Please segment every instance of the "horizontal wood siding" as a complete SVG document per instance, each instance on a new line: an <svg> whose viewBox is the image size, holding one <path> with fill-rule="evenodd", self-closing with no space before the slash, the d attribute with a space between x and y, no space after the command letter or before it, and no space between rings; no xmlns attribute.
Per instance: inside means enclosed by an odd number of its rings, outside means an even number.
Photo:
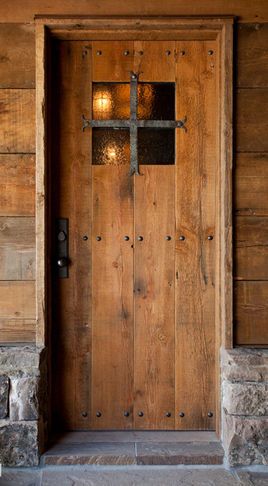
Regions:
<svg viewBox="0 0 268 486"><path fill-rule="evenodd" d="M235 233L236 248L235 255L235 277L239 280L268 280L268 217L251 217L246 216L236 218Z"/></svg>
<svg viewBox="0 0 268 486"><path fill-rule="evenodd" d="M237 86L240 88L245 88L268 87L268 24L242 24L238 25L235 39L237 44L236 61L235 65L236 69Z"/></svg>
<svg viewBox="0 0 268 486"><path fill-rule="evenodd" d="M18 218L0 217L0 280L35 280L35 222L34 218Z"/></svg>
<svg viewBox="0 0 268 486"><path fill-rule="evenodd" d="M35 90L27 89L0 89L0 153L35 153Z"/></svg>
<svg viewBox="0 0 268 486"><path fill-rule="evenodd" d="M0 73L0 88L35 88L35 33L33 25L13 24L0 24L0 64L1 68Z"/></svg>
<svg viewBox="0 0 268 486"><path fill-rule="evenodd" d="M22 5L20 0L14 0L11 2L2 2L0 5L0 18L2 23L7 22L17 23L24 22L33 22L34 18L36 14L45 15L64 15L68 16L91 15L114 15L121 16L128 15L132 16L141 15L168 15L191 16L195 15L202 16L208 16L235 15L240 22L264 22L268 20L268 5L267 0L202 0L193 0L189 3L184 0L165 0L150 0L146 2L143 0L137 0L133 2L122 0L103 0L99 1L85 0L79 2L76 0L41 0L38 2L35 0L28 0Z"/></svg>
<svg viewBox="0 0 268 486"><path fill-rule="evenodd" d="M5 281L7 282L0 281L0 319L4 318L7 319L13 318L24 319L35 319L35 283L32 281Z"/></svg>
<svg viewBox="0 0 268 486"><path fill-rule="evenodd" d="M35 341L36 323L36 319L10 319L0 319L0 343L30 343Z"/></svg>
<svg viewBox="0 0 268 486"><path fill-rule="evenodd" d="M236 215L263 216L268 216L268 153L237 153L235 159L234 207Z"/></svg>
<svg viewBox="0 0 268 486"><path fill-rule="evenodd" d="M243 282L236 282L234 288L235 310L235 330L236 342L242 345L267 345L268 341L268 282L263 282L245 281Z"/></svg>
<svg viewBox="0 0 268 486"><path fill-rule="evenodd" d="M35 156L26 154L0 154L0 216L34 216L35 212Z"/></svg>

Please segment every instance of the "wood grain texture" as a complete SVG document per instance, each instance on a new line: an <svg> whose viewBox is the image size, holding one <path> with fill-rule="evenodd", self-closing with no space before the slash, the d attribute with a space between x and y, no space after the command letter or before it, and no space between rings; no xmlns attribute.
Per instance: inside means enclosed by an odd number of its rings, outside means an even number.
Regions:
<svg viewBox="0 0 268 486"><path fill-rule="evenodd" d="M0 284L0 319L4 318L35 319L35 282L31 281L10 281L6 282L2 281Z"/></svg>
<svg viewBox="0 0 268 486"><path fill-rule="evenodd" d="M237 33L236 38L237 44L237 48L236 59L237 57L236 70L237 86L241 88L268 87L268 24L252 23L254 24L242 24L237 27Z"/></svg>
<svg viewBox="0 0 268 486"><path fill-rule="evenodd" d="M0 88L35 88L35 35L34 26L30 25L16 24L0 24Z"/></svg>
<svg viewBox="0 0 268 486"><path fill-rule="evenodd" d="M115 41L111 42L99 41L94 41L92 44L92 59L93 81L103 81L116 82L121 81L129 82L130 78L130 73L133 69L134 42L130 41ZM124 52L128 52L128 55L124 55ZM101 52L101 56L97 54Z"/></svg>
<svg viewBox="0 0 268 486"><path fill-rule="evenodd" d="M236 159L235 168L235 176L234 201L236 215L245 215L268 216L268 153L237 153L235 159Z"/></svg>
<svg viewBox="0 0 268 486"><path fill-rule="evenodd" d="M268 328L267 324L268 320L268 282L236 282L234 287L235 309L235 345L252 345L256 344L261 345L268 345Z"/></svg>
<svg viewBox="0 0 268 486"><path fill-rule="evenodd" d="M0 89L0 153L35 153L35 91L30 89Z"/></svg>
<svg viewBox="0 0 268 486"><path fill-rule="evenodd" d="M54 183L52 188L53 200L53 223L51 230L53 237L55 233L55 219L60 217L69 219L69 254L70 262L68 279L57 279L55 272L54 299L53 303L58 310L53 316L53 365L52 372L54 381L52 390L55 400L53 407L55 426L67 429L87 428L90 420L90 379L91 367L90 363L91 321L91 265L90 261L91 249L91 194L90 133L81 131L81 116L83 112L89 118L91 97L90 88L90 52L85 42L60 42L54 46L53 75L56 80L53 101L53 141L52 166ZM88 236L88 240L83 240L84 235ZM57 259L55 254L53 262Z"/></svg>
<svg viewBox="0 0 268 486"><path fill-rule="evenodd" d="M0 216L34 216L35 212L35 159L34 155L10 154L0 154Z"/></svg>
<svg viewBox="0 0 268 486"><path fill-rule="evenodd" d="M106 166L93 166L93 218L92 241L92 384L91 392L92 400L92 417L91 428L133 428L133 287L133 178L129 178L129 166ZM99 418L95 416L98 410L103 415ZM129 417L124 416L125 411L129 411ZM129 237L128 241L123 240L125 235ZM99 234L101 241L95 239Z"/></svg>
<svg viewBox="0 0 268 486"><path fill-rule="evenodd" d="M35 218L22 218L0 217L0 280L35 280Z"/></svg>
<svg viewBox="0 0 268 486"><path fill-rule="evenodd" d="M268 88L260 88L256 89L237 89L236 118L236 150L243 152L268 152L268 139L267 135L268 127Z"/></svg>
<svg viewBox="0 0 268 486"><path fill-rule="evenodd" d="M51 254L51 249L48 251L47 241L49 237L48 232L48 227L52 228L51 217L47 212L49 196L51 193L51 175L47 175L52 162L48 160L48 144L51 152L51 142L48 136L48 125L51 130L53 116L51 112L48 119L48 87L50 87L50 104L51 102L51 81L48 74L51 70L47 66L51 64L51 57L48 59L48 35L44 25L38 25L35 29L36 39L36 128L36 202L36 259L38 263L36 266L36 308L37 310L36 343L41 346L47 344L49 331L48 328L48 305L51 306L51 302L48 298L48 275L50 262L46 255ZM51 200L50 208L53 205Z"/></svg>
<svg viewBox="0 0 268 486"><path fill-rule="evenodd" d="M119 16L128 15L132 16L141 15L168 15L191 16L196 15L203 16L236 15L239 21L246 22L264 22L268 20L268 8L266 0L247 1L233 0L227 2L223 0L206 0L202 3L198 0L194 0L189 4L181 0L166 0L163 4L163 0L155 0L144 3L144 0L138 0L134 3L121 0L115 0L112 2L108 0L95 1L91 0L83 0L78 3L76 0L43 0L37 3L35 0L29 0L25 2L22 9L20 0L13 0L12 4L4 3L0 5L0 16L1 22L33 22L35 14L46 15L63 15L67 16L92 15L115 15Z"/></svg>
<svg viewBox="0 0 268 486"><path fill-rule="evenodd" d="M241 216L236 218L235 225L235 270L234 275L236 279L243 280L268 280L268 217L243 217Z"/></svg>
<svg viewBox="0 0 268 486"><path fill-rule="evenodd" d="M175 381L174 358L175 349L174 320L174 256L175 212L174 208L175 196L175 166L140 166L142 176L135 178L135 242L134 265L135 271L134 284L135 326L135 359L134 392L135 396L134 415L134 427L140 429L174 429L175 401ZM139 235L143 236L143 241L136 241ZM140 411L144 413L143 417L137 416ZM170 241L166 240L166 236L172 236ZM171 416L167 417L168 412Z"/></svg>
<svg viewBox="0 0 268 486"><path fill-rule="evenodd" d="M135 52L134 61L134 71L140 73L139 79L142 81L149 81L154 80L154 82L175 82L175 73L174 69L175 55L175 41L163 41L159 42L155 41L134 41L134 48Z"/></svg>
<svg viewBox="0 0 268 486"><path fill-rule="evenodd" d="M177 44L179 50L184 50L185 54L177 65L177 118L181 118L187 114L187 132L177 130L176 202L176 355L175 359L176 379L176 410L185 414L182 418L177 414L176 425L177 429L213 429L215 425L215 418L208 418L209 411L215 412L215 240L209 241L208 235L215 237L215 203L216 199L215 188L216 174L215 159L217 152L217 112L215 68L218 54L217 45L212 42L193 42ZM213 56L208 55L209 49L213 50ZM180 235L184 236L186 240L179 240Z"/></svg>
<svg viewBox="0 0 268 486"><path fill-rule="evenodd" d="M0 319L0 343L33 343L35 342L36 326L36 321L28 319Z"/></svg>

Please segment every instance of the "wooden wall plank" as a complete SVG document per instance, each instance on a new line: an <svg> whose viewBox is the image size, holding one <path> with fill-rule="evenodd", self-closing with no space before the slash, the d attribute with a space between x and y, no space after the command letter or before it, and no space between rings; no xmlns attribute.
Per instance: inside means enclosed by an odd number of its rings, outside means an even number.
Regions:
<svg viewBox="0 0 268 486"><path fill-rule="evenodd" d="M236 38L237 42L236 63L236 70L237 86L241 88L268 87L268 24L252 23L254 24L240 24L237 28L237 33Z"/></svg>
<svg viewBox="0 0 268 486"><path fill-rule="evenodd" d="M185 430L213 429L215 425L215 352L215 208L216 194L215 183L216 179L217 135L217 114L216 77L215 73L218 55L217 44L213 42L177 42L177 48L186 52L177 65L177 100L176 117L180 119L187 115L187 132L177 129L176 198L176 315L176 402L176 428ZM208 55L208 50L213 50L213 55ZM213 417L207 417L211 410ZM180 417L178 412L183 412L184 416ZM209 235L213 236L213 240L208 240ZM178 239L182 235L184 240Z"/></svg>
<svg viewBox="0 0 268 486"><path fill-rule="evenodd" d="M0 88L35 88L35 34L33 25L13 24L0 24L0 62L1 66L0 75Z"/></svg>
<svg viewBox="0 0 268 486"><path fill-rule="evenodd" d="M35 218L22 218L0 217L0 280L35 280Z"/></svg>
<svg viewBox="0 0 268 486"><path fill-rule="evenodd" d="M175 212L174 208L175 192L175 166L140 166L141 177L135 177L135 227L134 278L135 337L134 356L134 393L135 397L134 416L134 428L174 429L175 419L175 375L174 362L175 344L174 321L174 274ZM139 235L143 236L143 241L136 241ZM141 411L145 414L141 417L137 414ZM171 241L166 240L166 236L171 236Z"/></svg>
<svg viewBox="0 0 268 486"><path fill-rule="evenodd" d="M235 225L235 266L234 275L236 279L243 280L268 280L268 217L240 217L242 216L236 218Z"/></svg>
<svg viewBox="0 0 268 486"><path fill-rule="evenodd" d="M268 345L268 282L236 282L234 287L235 309L235 333L236 339L235 341L237 345L252 345L256 344L261 345Z"/></svg>
<svg viewBox="0 0 268 486"><path fill-rule="evenodd" d="M0 216L34 216L35 210L35 155L15 154L0 154Z"/></svg>
<svg viewBox="0 0 268 486"><path fill-rule="evenodd" d="M92 384L91 392L92 398L92 420L91 427L99 429L115 428L133 428L133 415L132 411L133 403L133 178L129 178L129 166L105 166L93 166L93 217L92 240ZM95 415L99 410L102 414L100 418ZM102 238L100 242L95 239L98 235ZM125 235L129 236L129 241L124 240ZM129 412L129 417L124 416L125 411Z"/></svg>
<svg viewBox="0 0 268 486"><path fill-rule="evenodd" d="M52 136L51 181L52 186L51 239L55 233L55 218L69 218L69 254L70 262L68 279L58 279L54 271L53 303L54 307L52 318L53 343L52 352L54 357L51 371L53 379L52 392L53 400L52 411L56 429L62 427L66 429L87 428L91 417L90 398L91 348L91 247L91 172L90 155L91 151L90 132L81 130L81 116L83 112L87 118L90 114L90 74L91 70L90 53L87 42L64 42L54 43L53 76L55 80L52 102L54 107L52 114L53 125L51 127ZM87 236L87 240L82 239Z"/></svg>
<svg viewBox="0 0 268 486"><path fill-rule="evenodd" d="M243 215L247 215L268 216L268 153L237 153L236 155L235 170L234 207L236 214Z"/></svg>
<svg viewBox="0 0 268 486"><path fill-rule="evenodd" d="M243 152L268 152L268 139L267 135L268 129L268 88L258 88L256 89L238 89L237 92L236 115L236 150Z"/></svg>
<svg viewBox="0 0 268 486"><path fill-rule="evenodd" d="M35 153L35 90L27 89L0 89L0 153Z"/></svg>
<svg viewBox="0 0 268 486"><path fill-rule="evenodd" d="M28 319L29 320L23 319L0 319L0 343L31 343L35 342L36 321Z"/></svg>
<svg viewBox="0 0 268 486"><path fill-rule="evenodd" d="M2 281L0 284L0 319L2 318L35 319L36 310L35 307L35 283L32 281Z"/></svg>
<svg viewBox="0 0 268 486"><path fill-rule="evenodd" d="M100 3L92 0L85 0L78 2L75 0L42 0L38 2L35 0L29 0L24 3L22 8L20 0L14 0L10 3L4 2L0 4L0 16L1 22L33 22L34 18L36 14L45 15L63 15L67 16L92 15L115 15L119 16L128 15L171 15L190 16L194 15L205 16L236 15L239 21L246 22L263 22L268 20L268 8L266 0L242 1L244 0L230 0L227 2L223 0L206 0L202 2L199 0L192 0L189 4L183 0L167 0L164 2L161 0L156 0L144 2L144 0L136 0L135 3L122 0L102 0Z"/></svg>

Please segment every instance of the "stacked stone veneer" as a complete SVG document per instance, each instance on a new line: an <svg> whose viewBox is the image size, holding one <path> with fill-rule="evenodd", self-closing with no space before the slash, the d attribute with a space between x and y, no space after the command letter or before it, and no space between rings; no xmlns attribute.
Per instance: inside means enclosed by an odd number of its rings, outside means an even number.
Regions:
<svg viewBox="0 0 268 486"><path fill-rule="evenodd" d="M47 418L46 407L46 398L47 394L46 383L46 362L45 351L34 346L22 346L18 347L4 347L0 348L0 464L8 466L31 466L38 465L39 461L39 457L44 441L44 434L46 427Z"/></svg>
<svg viewBox="0 0 268 486"><path fill-rule="evenodd" d="M222 437L226 455L227 463L232 466L240 465L263 464L268 464L268 350L256 349L237 348L232 350L222 350Z"/></svg>

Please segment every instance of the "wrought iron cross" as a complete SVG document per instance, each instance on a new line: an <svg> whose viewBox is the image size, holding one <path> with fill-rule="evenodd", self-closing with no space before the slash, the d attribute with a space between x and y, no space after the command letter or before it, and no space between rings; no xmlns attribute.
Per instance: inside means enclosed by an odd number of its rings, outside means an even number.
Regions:
<svg viewBox="0 0 268 486"><path fill-rule="evenodd" d="M131 72L130 81L130 119L126 120L88 120L82 115L83 124L82 127L83 132L87 127L110 128L129 128L130 132L130 175L134 174L139 175L138 148L138 128L181 128L187 131L185 124L187 120L186 116L181 120L176 121L174 120L141 120L137 118L138 98L138 82L139 74L137 73Z"/></svg>

